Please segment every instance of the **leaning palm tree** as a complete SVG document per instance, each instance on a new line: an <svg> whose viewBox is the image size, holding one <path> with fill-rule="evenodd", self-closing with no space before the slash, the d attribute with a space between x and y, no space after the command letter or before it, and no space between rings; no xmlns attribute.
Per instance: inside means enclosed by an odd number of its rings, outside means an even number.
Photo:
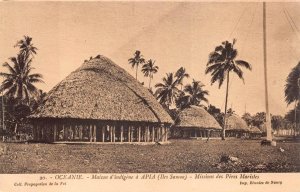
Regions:
<svg viewBox="0 0 300 192"><path fill-rule="evenodd" d="M158 72L159 67L157 66L155 66L155 61L151 61L153 60L151 59L149 60L144 64L142 68L142 72L144 73L144 76L149 77L149 90L151 87L151 80L153 79L153 75Z"/></svg>
<svg viewBox="0 0 300 192"><path fill-rule="evenodd" d="M189 74L187 73L186 72L185 68L182 67L180 68L176 71L175 76L177 78L176 82L177 81L180 86L181 84L181 89L182 91L183 83L184 78L189 78Z"/></svg>
<svg viewBox="0 0 300 192"><path fill-rule="evenodd" d="M42 75L37 73L32 74L31 72L34 68L31 67L31 65L32 59L29 59L29 56L25 54L19 54L17 55L19 56L10 58L10 60L12 64L5 62L2 66L8 69L7 73L2 72L1 71L0 76L4 77L4 81L3 81L1 86L0 87L0 91L4 91L7 96L15 98L21 103L25 103L28 105L31 97L36 96L34 95L38 94L38 90L34 85L34 83L44 82L42 80Z"/></svg>
<svg viewBox="0 0 300 192"><path fill-rule="evenodd" d="M16 43L15 47L19 47L20 49L20 54L29 56L30 55L32 56L36 54L37 49L32 43L32 38L28 36L24 36L24 39L20 40Z"/></svg>
<svg viewBox="0 0 300 192"><path fill-rule="evenodd" d="M297 105L299 105L300 91L300 61L291 71L288 76L286 80L285 91L285 100L289 106L290 103L295 102L294 114L295 126L297 129Z"/></svg>
<svg viewBox="0 0 300 192"><path fill-rule="evenodd" d="M177 106L182 109L188 107L192 105L200 106L202 101L208 103L208 99L205 97L209 95L208 91L203 89L204 88L204 84L203 84L199 81L197 81L193 80L192 84L187 84L184 88L184 94L179 98L177 102Z"/></svg>
<svg viewBox="0 0 300 192"><path fill-rule="evenodd" d="M222 42L222 45L216 47L214 51L209 55L209 60L207 64L207 67L205 72L206 74L211 73L211 84L215 84L213 83L217 82L219 83L219 88L221 87L225 79L227 80L226 90L225 107L224 125L222 131L222 137L223 141L225 138L226 116L227 110L228 90L229 82L229 78L230 72L234 72L238 77L244 81L243 74L241 67L251 70L252 69L251 65L247 62L242 60L236 60L238 53L237 49L233 48L236 41L236 39L233 39L233 43L227 42L229 41Z"/></svg>
<svg viewBox="0 0 300 192"><path fill-rule="evenodd" d="M174 104L180 92L181 91L177 88L178 84L173 75L173 73L166 73L167 76L163 78L163 82L161 83L156 84L155 86L157 89L155 93L155 95L157 99L161 104L165 106L169 109L170 107L170 105Z"/></svg>
<svg viewBox="0 0 300 192"><path fill-rule="evenodd" d="M136 70L136 79L137 81L137 77L138 67L139 65L144 63L145 62L145 58L144 60L143 55L140 54L142 53L138 50L134 53L134 57L129 59L128 60L130 65L131 63L132 68L134 68L135 66Z"/></svg>

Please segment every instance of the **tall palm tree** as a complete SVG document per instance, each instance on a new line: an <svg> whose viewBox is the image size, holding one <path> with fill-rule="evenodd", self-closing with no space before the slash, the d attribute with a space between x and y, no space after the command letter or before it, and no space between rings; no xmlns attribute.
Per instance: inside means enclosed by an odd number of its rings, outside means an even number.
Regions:
<svg viewBox="0 0 300 192"><path fill-rule="evenodd" d="M180 68L176 71L175 76L177 78L176 82L177 81L180 86L181 84L181 89L182 91L183 83L184 78L189 78L189 74L186 72L185 68L182 67Z"/></svg>
<svg viewBox="0 0 300 192"><path fill-rule="evenodd" d="M199 106L201 103L203 101L207 103L208 103L208 99L205 97L209 95L208 91L203 89L204 88L204 84L203 84L199 81L197 81L193 80L192 84L187 84L184 88L184 94L179 98L177 103L179 107L179 108L183 108L187 107L191 105L195 105Z"/></svg>
<svg viewBox="0 0 300 192"><path fill-rule="evenodd" d="M174 104L180 92L180 91L177 87L178 83L175 79L173 75L173 73L166 73L167 76L163 78L163 82L161 83L156 84L155 86L157 89L155 93L156 96L160 103L166 106L167 106L168 110L170 107L170 105Z"/></svg>
<svg viewBox="0 0 300 192"><path fill-rule="evenodd" d="M252 69L251 65L247 62L242 60L236 60L237 54L238 56L238 51L234 47L236 40L237 39L233 39L233 43L227 42L229 41L222 42L222 44L221 45L216 47L214 51L209 55L209 59L207 65L206 71L205 72L206 74L211 73L211 84L214 84L217 80L219 84L219 88L221 87L225 79L227 79L226 91L225 108L224 124L222 132L222 137L223 141L225 138L226 116L227 110L228 90L229 82L229 78L230 72L234 72L238 77L244 81L243 74L241 67L251 70Z"/></svg>
<svg viewBox="0 0 300 192"><path fill-rule="evenodd" d="M24 39L20 40L16 43L15 47L19 47L20 49L20 54L30 56L28 55L34 56L36 54L37 48L35 47L34 46L32 42L32 38L28 36L24 36Z"/></svg>
<svg viewBox="0 0 300 192"><path fill-rule="evenodd" d="M151 59L149 60L144 64L142 68L142 72L144 73L144 76L149 77L149 90L151 87L151 80L153 79L153 75L158 72L159 67L157 66L155 66L155 61L151 61L153 60Z"/></svg>
<svg viewBox="0 0 300 192"><path fill-rule="evenodd" d="M127 60L130 62L128 63L132 65L132 68L134 68L135 66L136 70L136 79L137 81L137 77L138 67L139 65L145 63L145 59L144 59L142 54L141 56L141 52L138 50L136 50L135 54L134 52L134 57Z"/></svg>
<svg viewBox="0 0 300 192"><path fill-rule="evenodd" d="M288 76L286 80L285 91L285 100L289 106L292 102L295 102L294 114L295 124L296 125L295 127L297 128L297 105L299 105L300 91L300 61L291 71Z"/></svg>
<svg viewBox="0 0 300 192"><path fill-rule="evenodd" d="M34 86L34 83L44 82L42 80L42 75L37 73L33 73L33 75L31 72L34 68L31 67L32 58L31 60L28 55L24 54L19 54L17 55L19 56L10 58L10 60L12 64L5 62L2 66L8 69L8 73L0 72L0 76L4 77L4 81L0 87L0 91L5 91L5 95L10 96L14 98L17 98L19 102L29 104L30 98L38 93L38 89Z"/></svg>

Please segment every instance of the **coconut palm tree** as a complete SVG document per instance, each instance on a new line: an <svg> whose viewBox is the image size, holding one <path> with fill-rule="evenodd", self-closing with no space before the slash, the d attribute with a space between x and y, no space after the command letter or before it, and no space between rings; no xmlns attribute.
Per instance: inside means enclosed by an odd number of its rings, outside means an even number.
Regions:
<svg viewBox="0 0 300 192"><path fill-rule="evenodd" d="M20 49L20 54L24 55L28 55L29 57L29 55L34 56L36 53L37 49L32 43L32 38L28 36L24 36L24 39L21 40L16 43L15 47L19 47Z"/></svg>
<svg viewBox="0 0 300 192"><path fill-rule="evenodd" d="M144 73L144 76L149 77L149 90L151 87L151 80L153 79L153 75L158 72L159 67L157 66L155 66L155 61L154 61L151 59L149 60L144 64L142 68L142 72Z"/></svg>
<svg viewBox="0 0 300 192"><path fill-rule="evenodd" d="M168 106L167 107L169 110L170 106L170 105L174 104L180 92L180 90L176 87L178 86L178 82L175 79L173 73L166 73L167 76L162 79L164 81L161 83L159 83L154 86L157 88L157 89L155 93L156 97L162 105Z"/></svg>
<svg viewBox="0 0 300 192"><path fill-rule="evenodd" d="M134 57L129 59L128 60L132 67L133 69L135 66L136 70L136 79L137 81L137 77L138 67L139 65L145 63L145 59L144 59L142 54L141 56L141 52L138 50L136 50L135 54L134 52Z"/></svg>
<svg viewBox="0 0 300 192"><path fill-rule="evenodd" d="M294 120L296 129L297 127L297 105L299 105L300 91L300 61L291 71L288 76L286 80L285 91L285 100L289 106L293 101L295 103L294 114Z"/></svg>
<svg viewBox="0 0 300 192"><path fill-rule="evenodd" d="M30 98L38 93L38 89L34 86L34 83L44 82L42 80L42 75L37 73L33 73L33 75L31 72L34 68L31 67L31 63L32 61L27 54L19 54L17 55L19 56L10 58L10 60L12 64L5 62L2 66L8 69L8 73L0 72L0 76L4 77L4 80L0 88L0 91L5 91L5 95L18 99L19 102L29 104Z"/></svg>
<svg viewBox="0 0 300 192"><path fill-rule="evenodd" d="M214 51L210 54L205 73L208 74L210 73L212 77L211 78L211 85L218 81L219 87L220 88L221 87L225 79L227 80L226 90L225 107L225 114L223 130L222 137L223 141L225 138L225 133L226 121L225 121L227 110L228 90L229 82L229 78L230 72L234 72L238 77L244 81L243 74L241 67L251 70L252 69L251 65L247 62L242 60L236 60L237 54L238 56L238 51L234 47L236 40L237 39L233 39L233 43L227 42L229 41L222 42L222 44L221 45L216 47Z"/></svg>
<svg viewBox="0 0 300 192"><path fill-rule="evenodd" d="M184 78L189 78L189 74L187 73L186 72L185 68L182 67L180 68L176 71L175 76L177 78L176 82L177 81L180 86L181 84L181 90L182 92L183 82Z"/></svg>
<svg viewBox="0 0 300 192"><path fill-rule="evenodd" d="M187 84L184 88L184 94L178 99L177 103L179 108L182 108L180 109L187 107L191 105L197 105L197 106L201 105L202 100L203 101L207 103L208 103L208 99L205 97L209 95L208 91L203 89L204 85L199 81L197 81L193 80L192 84Z"/></svg>

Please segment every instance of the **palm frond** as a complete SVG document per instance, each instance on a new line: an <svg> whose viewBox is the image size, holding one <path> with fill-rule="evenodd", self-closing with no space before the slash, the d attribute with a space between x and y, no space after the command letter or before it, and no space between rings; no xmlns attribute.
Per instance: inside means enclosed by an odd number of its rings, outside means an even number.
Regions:
<svg viewBox="0 0 300 192"><path fill-rule="evenodd" d="M238 65L250 70L252 70L252 66L247 62L242 60L235 60L235 63Z"/></svg>

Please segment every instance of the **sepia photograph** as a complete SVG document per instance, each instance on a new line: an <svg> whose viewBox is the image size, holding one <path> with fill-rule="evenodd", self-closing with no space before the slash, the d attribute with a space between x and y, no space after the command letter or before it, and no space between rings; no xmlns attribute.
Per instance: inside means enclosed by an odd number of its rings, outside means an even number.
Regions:
<svg viewBox="0 0 300 192"><path fill-rule="evenodd" d="M224 173L229 178L236 173L251 173L250 179L255 179L255 173L300 173L300 2L190 2L88 1L52 1L28 2L2 1L0 5L0 110L1 114L0 137L0 175L23 174L55 174L55 179L69 178L80 179L80 175L63 176L58 174L93 174L86 178L102 179L107 174L120 174L124 182L123 174L148 174L145 178L165 177L159 173L172 173L167 179L184 179L182 174L195 174L196 179L210 177L210 174Z"/></svg>

